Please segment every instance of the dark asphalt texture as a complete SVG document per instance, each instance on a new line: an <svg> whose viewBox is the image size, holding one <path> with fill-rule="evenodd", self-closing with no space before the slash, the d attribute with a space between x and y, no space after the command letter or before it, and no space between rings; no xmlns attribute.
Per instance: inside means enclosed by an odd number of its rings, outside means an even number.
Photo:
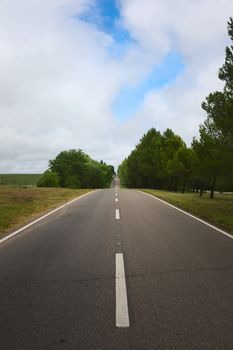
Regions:
<svg viewBox="0 0 233 350"><path fill-rule="evenodd" d="M115 189L105 189L96 191L53 214L4 243L0 247L0 350L58 350L62 349L83 350L138 350L233 350L233 240L157 200L135 190L118 189L119 202L115 203ZM130 323L130 327L125 329L115 328L115 256L116 252L123 252L124 258ZM120 220L115 219L115 208L120 209Z"/></svg>

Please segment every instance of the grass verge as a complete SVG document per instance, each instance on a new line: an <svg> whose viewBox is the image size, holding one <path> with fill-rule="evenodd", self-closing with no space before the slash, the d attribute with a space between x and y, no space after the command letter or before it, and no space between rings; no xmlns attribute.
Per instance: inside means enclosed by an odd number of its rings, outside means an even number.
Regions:
<svg viewBox="0 0 233 350"><path fill-rule="evenodd" d="M91 191L88 189L73 189L51 188L24 188L12 186L0 186L0 236L1 238L9 232L12 231L37 218L43 214L73 199Z"/></svg>
<svg viewBox="0 0 233 350"><path fill-rule="evenodd" d="M200 218L205 220L214 225L232 234L233 234L233 194L215 194L215 199L210 199L208 194L203 194L203 197L201 197L197 194L193 193L187 193L183 194L164 191L143 189L141 190L166 201Z"/></svg>

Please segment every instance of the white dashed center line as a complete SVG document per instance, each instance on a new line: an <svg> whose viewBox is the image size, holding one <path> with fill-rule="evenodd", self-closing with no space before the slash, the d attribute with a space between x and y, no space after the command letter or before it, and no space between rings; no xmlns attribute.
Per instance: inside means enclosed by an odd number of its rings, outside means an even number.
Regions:
<svg viewBox="0 0 233 350"><path fill-rule="evenodd" d="M120 219L120 214L119 209L116 209L115 212L115 219L118 220Z"/></svg>
<svg viewBox="0 0 233 350"><path fill-rule="evenodd" d="M115 261L116 263L116 327L121 328L128 328L129 326L129 320L128 305L127 296L126 283L125 276L124 263L123 254L121 253L117 253L115 257L116 257Z"/></svg>

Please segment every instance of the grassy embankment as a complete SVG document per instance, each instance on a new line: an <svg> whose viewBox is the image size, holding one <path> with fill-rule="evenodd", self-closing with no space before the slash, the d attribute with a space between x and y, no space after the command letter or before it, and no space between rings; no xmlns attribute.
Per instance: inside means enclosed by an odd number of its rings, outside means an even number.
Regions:
<svg viewBox="0 0 233 350"><path fill-rule="evenodd" d="M187 193L183 194L164 191L143 189L143 191L149 193L174 205L190 213L215 225L220 228L225 230L233 235L233 194L215 194L215 199L210 199L208 194L203 194L203 197L201 197L197 194L193 193Z"/></svg>
<svg viewBox="0 0 233 350"><path fill-rule="evenodd" d="M47 212L73 199L90 191L86 189L75 189L49 188L25 188L13 186L0 186L0 237L10 231L14 230Z"/></svg>

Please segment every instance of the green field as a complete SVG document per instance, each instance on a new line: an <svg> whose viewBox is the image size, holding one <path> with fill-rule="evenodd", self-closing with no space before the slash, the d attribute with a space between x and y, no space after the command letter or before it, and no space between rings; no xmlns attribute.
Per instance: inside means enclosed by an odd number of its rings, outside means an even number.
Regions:
<svg viewBox="0 0 233 350"><path fill-rule="evenodd" d="M50 210L57 207L70 200L91 191L87 189L75 189L53 188L46 188L11 186L0 186L0 236L19 227L40 216Z"/></svg>
<svg viewBox="0 0 233 350"><path fill-rule="evenodd" d="M36 186L38 181L42 175L43 174L0 174L0 185L11 185L30 186Z"/></svg>
<svg viewBox="0 0 233 350"><path fill-rule="evenodd" d="M216 194L214 199L209 199L209 194L205 194L201 197L196 193L186 193L184 194L165 191L153 190L149 190L145 189L144 192L151 194L172 204L207 221L232 234L233 234L233 194Z"/></svg>

